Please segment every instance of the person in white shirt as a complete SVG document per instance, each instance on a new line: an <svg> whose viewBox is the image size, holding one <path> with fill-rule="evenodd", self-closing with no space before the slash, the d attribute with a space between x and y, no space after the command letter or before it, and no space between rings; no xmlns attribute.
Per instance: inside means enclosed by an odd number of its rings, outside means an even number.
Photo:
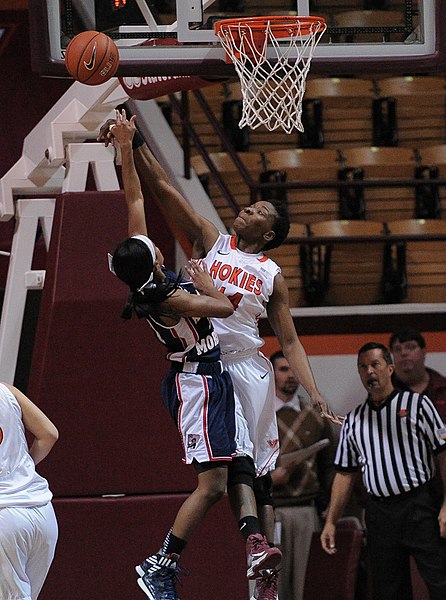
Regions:
<svg viewBox="0 0 446 600"><path fill-rule="evenodd" d="M58 526L52 503L52 494L46 480L36 472L35 466L47 456L58 438L58 430L45 414L26 396L12 385L1 383L0 388L0 599L5 600L36 600L44 583L53 559L58 536ZM29 432L34 438L28 448L25 430Z"/></svg>

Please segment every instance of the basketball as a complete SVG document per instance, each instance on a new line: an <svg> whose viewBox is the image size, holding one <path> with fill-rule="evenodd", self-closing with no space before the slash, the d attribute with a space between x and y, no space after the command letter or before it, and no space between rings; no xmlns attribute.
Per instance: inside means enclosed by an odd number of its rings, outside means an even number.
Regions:
<svg viewBox="0 0 446 600"><path fill-rule="evenodd" d="M115 75L119 64L119 55L118 50L114 42L110 37L103 33L91 30L76 35L70 42L67 47L65 57L65 64L69 72L75 80L87 85L98 85L106 82Z"/></svg>

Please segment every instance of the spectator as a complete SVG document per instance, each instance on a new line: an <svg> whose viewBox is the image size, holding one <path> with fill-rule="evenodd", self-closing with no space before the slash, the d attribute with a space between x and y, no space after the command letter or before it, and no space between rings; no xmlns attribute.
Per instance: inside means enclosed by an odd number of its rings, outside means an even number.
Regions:
<svg viewBox="0 0 446 600"><path fill-rule="evenodd" d="M393 356L395 370L392 379L394 387L400 390L409 390L426 395L431 399L444 422L446 422L446 378L436 371L425 366L426 352L426 343L422 334L416 328L406 328L393 333L390 339L389 346Z"/></svg>
<svg viewBox="0 0 446 600"><path fill-rule="evenodd" d="M414 557L421 575L428 587L430 600L444 600L446 596L446 500L438 501L430 488L435 470L433 456L437 454L443 485L446 481L446 429L431 400L425 395L394 389L391 378L394 368L389 350L381 344L370 341L358 351L358 369L361 381L368 392L368 399L345 416L335 459L336 474L333 482L330 505L321 538L322 547L329 555L336 552L335 530L337 522L353 487L357 470L361 470L364 484L368 494L365 516L368 546L371 568L374 600L411 600L412 594L410 556Z"/></svg>
<svg viewBox="0 0 446 600"><path fill-rule="evenodd" d="M334 475L333 461L334 451L334 433L329 422L321 417L319 412L310 401L299 394L300 385L282 351L278 351L270 357L273 366L276 389L276 411L281 449L277 467L272 473L274 501L276 520L280 525L283 556L278 582L280 600L302 600L306 566L313 532L321 529L321 517L328 504L332 479Z"/></svg>

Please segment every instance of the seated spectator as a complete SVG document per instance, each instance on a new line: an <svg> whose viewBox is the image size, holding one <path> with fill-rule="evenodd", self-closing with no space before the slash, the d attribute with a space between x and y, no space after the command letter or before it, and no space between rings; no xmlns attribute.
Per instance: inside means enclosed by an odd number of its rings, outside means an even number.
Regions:
<svg viewBox="0 0 446 600"><path fill-rule="evenodd" d="M446 422L446 377L434 370L425 366L426 352L426 342L421 333L416 328L408 328L393 333L390 339L389 346L393 356L395 370L392 377L392 381L395 388L404 391L408 390L426 395L431 399L444 422Z"/></svg>
<svg viewBox="0 0 446 600"><path fill-rule="evenodd" d="M281 532L280 541L283 552L282 565L279 574L278 587L280 600L302 600L306 566L313 532L321 529L321 517L328 503L334 470L332 465L335 447L334 433L328 420L322 418L317 410L299 392L299 384L283 354L280 350L270 357L274 369L276 388L276 411L281 449L276 469L272 471L273 491L276 519Z"/></svg>

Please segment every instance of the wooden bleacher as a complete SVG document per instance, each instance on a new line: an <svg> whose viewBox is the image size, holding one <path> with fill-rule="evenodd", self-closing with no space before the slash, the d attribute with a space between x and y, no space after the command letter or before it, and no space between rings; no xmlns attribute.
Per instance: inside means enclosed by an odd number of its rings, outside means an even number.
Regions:
<svg viewBox="0 0 446 600"><path fill-rule="evenodd" d="M372 221L361 221L333 220L317 223L313 223L310 227L310 231L313 236L326 236L333 239L324 243L315 243L311 249L313 265L319 262L324 263L327 289L323 300L323 305L342 305L375 304L382 302L382 280L383 256L385 241L383 236L384 228L383 223ZM383 237L381 242L361 242L361 238L371 236ZM351 242L337 241L351 239Z"/></svg>
<svg viewBox="0 0 446 600"><path fill-rule="evenodd" d="M416 164L414 150L408 147L366 147L349 148L342 152L346 166L363 169L365 180L382 179L392 179L413 178ZM376 188L364 188L364 194L367 219L385 221L393 219L413 218L415 202L414 195L414 190L408 187L378 187Z"/></svg>
<svg viewBox="0 0 446 600"><path fill-rule="evenodd" d="M436 76L409 76L393 77L381 79L376 82L378 97L388 97L396 99L396 108L399 146L405 146L422 147L446 142L446 78Z"/></svg>
<svg viewBox="0 0 446 600"><path fill-rule="evenodd" d="M287 172L287 181L336 181L340 167L363 168L365 181L377 178L413 178L417 166L437 166L441 177L446 177L446 78L442 76L377 77L364 79L352 78L323 78L309 76L305 99L320 98L324 112L324 148L297 148L298 135L268 132L260 128L249 132L249 151L237 153L254 182L258 182L260 174L268 169ZM378 243L365 245L358 242L354 245L337 244L332 256L331 290L327 302L335 304L380 302L378 280L383 261L365 262L367 277L359 280L354 257L361 254L361 248L371 256L378 248ZM339 189L327 186L319 188L287 189L293 232L302 238L301 226L339 219ZM194 95L189 92L190 108L194 123L226 186L240 207L247 205L252 199L249 183L242 177L207 121ZM415 188L406 186L396 187L365 187L364 195L367 220L378 222L406 221L415 217ZM407 247L409 291L406 301L426 297L427 282L441 280L442 266L435 262L439 275L429 272L427 242L411 242ZM371 147L373 133L372 106L374 98L395 97L399 145L395 147ZM308 301L303 293L299 245L288 243L270 253L282 267L289 286L292 306L306 306ZM209 192L227 228L232 223L234 213L208 167L192 145L192 163L197 173L207 178ZM240 89L238 81L203 88L201 92L222 124L222 101L240 99ZM444 301L441 286L435 283L431 301ZM439 193L444 205L446 195L446 186L439 186ZM173 127L180 133L180 122L173 112ZM438 254L445 242L438 240L432 248ZM356 292L349 295L346 291L349 287ZM424 270L421 276L416 269Z"/></svg>
<svg viewBox="0 0 446 600"><path fill-rule="evenodd" d="M446 235L446 219L428 220L406 219L386 223L391 234L400 234L409 236L406 245L407 275L408 282L406 302L446 302L446 263L445 240L419 241L411 241L410 236L421 234L441 234Z"/></svg>

